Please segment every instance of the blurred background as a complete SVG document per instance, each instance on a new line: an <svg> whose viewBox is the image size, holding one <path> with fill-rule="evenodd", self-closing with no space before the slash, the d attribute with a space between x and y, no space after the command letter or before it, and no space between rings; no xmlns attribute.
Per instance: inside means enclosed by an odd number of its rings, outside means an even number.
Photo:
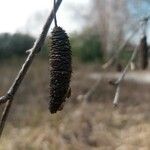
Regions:
<svg viewBox="0 0 150 150"><path fill-rule="evenodd" d="M49 92L49 70L48 61L50 37L54 24L50 28L48 36L41 51L34 61L17 93L5 128L0 143L0 150L85 150L138 150L136 149L146 150L150 150L150 119L149 115L150 95L150 75L148 63L149 61L150 29L149 20L150 4L150 0L126 0L122 1L118 0L64 0L61 5L57 15L58 25L64 28L69 35L72 49L73 65L73 71L71 84L72 90L72 97L67 101L63 110L57 114L51 115L48 110ZM12 83L27 56L26 50L30 49L39 35L45 22L47 17L53 6L53 0L28 0L24 1L16 0L6 0L1 2L0 9L0 19L1 17L0 29L0 95L4 95L7 91ZM115 93L115 88L107 83L111 80L117 79L128 62L133 52L136 47L139 47L139 52L134 61L134 70L129 72L121 85L120 105L117 109L113 108L113 101ZM102 65L115 54L117 55L115 62L105 70ZM84 97L91 90L96 83L96 87L87 101ZM142 38L146 36L146 49L141 47ZM122 50L118 53L120 46L126 43ZM4 106L1 106L0 111L1 113ZM144 62L146 62L146 66L142 67ZM142 21L148 16L148 20ZM135 32L136 27L140 29Z"/></svg>

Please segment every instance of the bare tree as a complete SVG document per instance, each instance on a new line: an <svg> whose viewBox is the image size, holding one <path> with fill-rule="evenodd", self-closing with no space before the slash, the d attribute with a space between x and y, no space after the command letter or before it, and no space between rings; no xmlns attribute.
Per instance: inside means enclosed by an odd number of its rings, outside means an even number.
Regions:
<svg viewBox="0 0 150 150"><path fill-rule="evenodd" d="M91 12L90 14L95 17L91 17L92 19L92 25L99 33L101 39L103 51L104 54L109 54L109 55L114 51L112 50L117 50L118 45L120 45L120 43L124 37L124 29L125 27L128 23L130 17L127 5L128 4L127 1L113 0L92 0L91 3L92 7Z"/></svg>
<svg viewBox="0 0 150 150"><path fill-rule="evenodd" d="M126 36L131 32L135 30L135 26L131 26L137 21L145 16L149 15L149 9L150 1L148 0L98 0L92 0L90 1L91 9L90 13L87 13L87 16L89 16L87 21L89 25L95 29L99 34L103 52L105 56L109 56L113 54L115 52L113 51L118 51L118 47L126 40Z"/></svg>

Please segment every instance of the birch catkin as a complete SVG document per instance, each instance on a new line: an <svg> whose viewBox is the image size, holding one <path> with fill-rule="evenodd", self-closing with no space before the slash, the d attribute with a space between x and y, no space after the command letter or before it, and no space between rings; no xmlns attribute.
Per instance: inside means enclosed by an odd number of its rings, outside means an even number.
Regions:
<svg viewBox="0 0 150 150"><path fill-rule="evenodd" d="M148 51L147 38L145 35L141 40L140 43L140 63L141 69L146 69L148 66Z"/></svg>
<svg viewBox="0 0 150 150"><path fill-rule="evenodd" d="M70 81L72 69L72 64L71 66L72 61L71 54L71 47L69 41L69 39L65 31L60 27L58 27L56 26L53 30L52 32L51 43L49 59L50 73L50 98L49 109L51 113L55 113L59 110L61 106L65 101L70 88Z"/></svg>

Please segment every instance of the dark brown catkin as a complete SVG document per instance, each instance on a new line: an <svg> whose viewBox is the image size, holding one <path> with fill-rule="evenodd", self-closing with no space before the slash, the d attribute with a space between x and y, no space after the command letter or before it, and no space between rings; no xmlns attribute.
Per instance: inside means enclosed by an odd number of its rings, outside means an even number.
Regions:
<svg viewBox="0 0 150 150"><path fill-rule="evenodd" d="M70 81L72 69L72 65L71 48L69 41L69 39L65 31L60 27L54 27L51 38L51 44L49 57L50 75L50 98L49 109L51 113L55 113L58 111L62 104L65 100L70 87Z"/></svg>
<svg viewBox="0 0 150 150"><path fill-rule="evenodd" d="M141 40L140 43L140 63L141 69L146 69L148 66L148 51L147 38L145 35Z"/></svg>

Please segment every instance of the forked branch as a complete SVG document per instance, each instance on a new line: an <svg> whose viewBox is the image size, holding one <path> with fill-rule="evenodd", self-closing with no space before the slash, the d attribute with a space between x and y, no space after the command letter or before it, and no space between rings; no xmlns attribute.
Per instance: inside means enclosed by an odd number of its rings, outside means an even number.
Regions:
<svg viewBox="0 0 150 150"><path fill-rule="evenodd" d="M91 87L91 88L83 97L84 102L89 102L90 101L93 94L95 92L101 81L101 78L99 79L98 80L94 85L94 86Z"/></svg>
<svg viewBox="0 0 150 150"><path fill-rule="evenodd" d="M0 137L2 134L2 132L8 115L13 99L25 76L29 68L32 63L33 60L36 55L36 54L40 52L46 38L48 31L56 13L62 1L63 0L57 0L55 7L51 12L47 20L39 37L36 41L33 46L29 51L28 49L29 54L27 58L19 72L12 85L5 96L2 96L0 99L0 104L5 103L7 102L6 106L2 115L1 121L0 124Z"/></svg>
<svg viewBox="0 0 150 150"><path fill-rule="evenodd" d="M116 90L114 99L113 104L115 107L118 106L120 93L120 88L122 81L123 81L126 74L130 66L130 65L134 60L137 54L138 50L138 46L137 45L133 52L131 57L126 66L121 75L117 80L118 81L112 82L111 80L110 84L116 87Z"/></svg>
<svg viewBox="0 0 150 150"><path fill-rule="evenodd" d="M116 90L114 99L113 104L115 107L118 106L120 93L120 89L122 81L123 81L126 74L131 64L134 60L137 54L139 48L138 47L137 45L133 52L131 58L127 64L123 72L116 82L109 82L113 85L116 86ZM140 21L142 21L143 31L143 35L146 36L146 33L147 23L150 17L149 15L148 17L142 18L144 19Z"/></svg>
<svg viewBox="0 0 150 150"><path fill-rule="evenodd" d="M105 69L109 67L115 62L119 55L123 50L126 46L130 40L131 39L132 39L137 32L138 32L140 27L139 27L135 28L135 30L133 32L127 39L118 49L110 59L104 64L103 63L103 67L102 65L103 69ZM149 14L148 16L144 17L137 22L135 22L137 23L133 25L135 26L132 27L136 26L136 24L140 24L138 23L141 22L143 23L141 24L145 24L145 21L147 24L148 20L149 22L150 16Z"/></svg>
<svg viewBox="0 0 150 150"><path fill-rule="evenodd" d="M119 54L121 53L128 43L134 36L137 32L138 32L139 28L136 28L135 30L127 39L119 48L109 60L104 64L103 63L103 67L102 65L103 69L105 69L109 67L115 62L118 57Z"/></svg>

